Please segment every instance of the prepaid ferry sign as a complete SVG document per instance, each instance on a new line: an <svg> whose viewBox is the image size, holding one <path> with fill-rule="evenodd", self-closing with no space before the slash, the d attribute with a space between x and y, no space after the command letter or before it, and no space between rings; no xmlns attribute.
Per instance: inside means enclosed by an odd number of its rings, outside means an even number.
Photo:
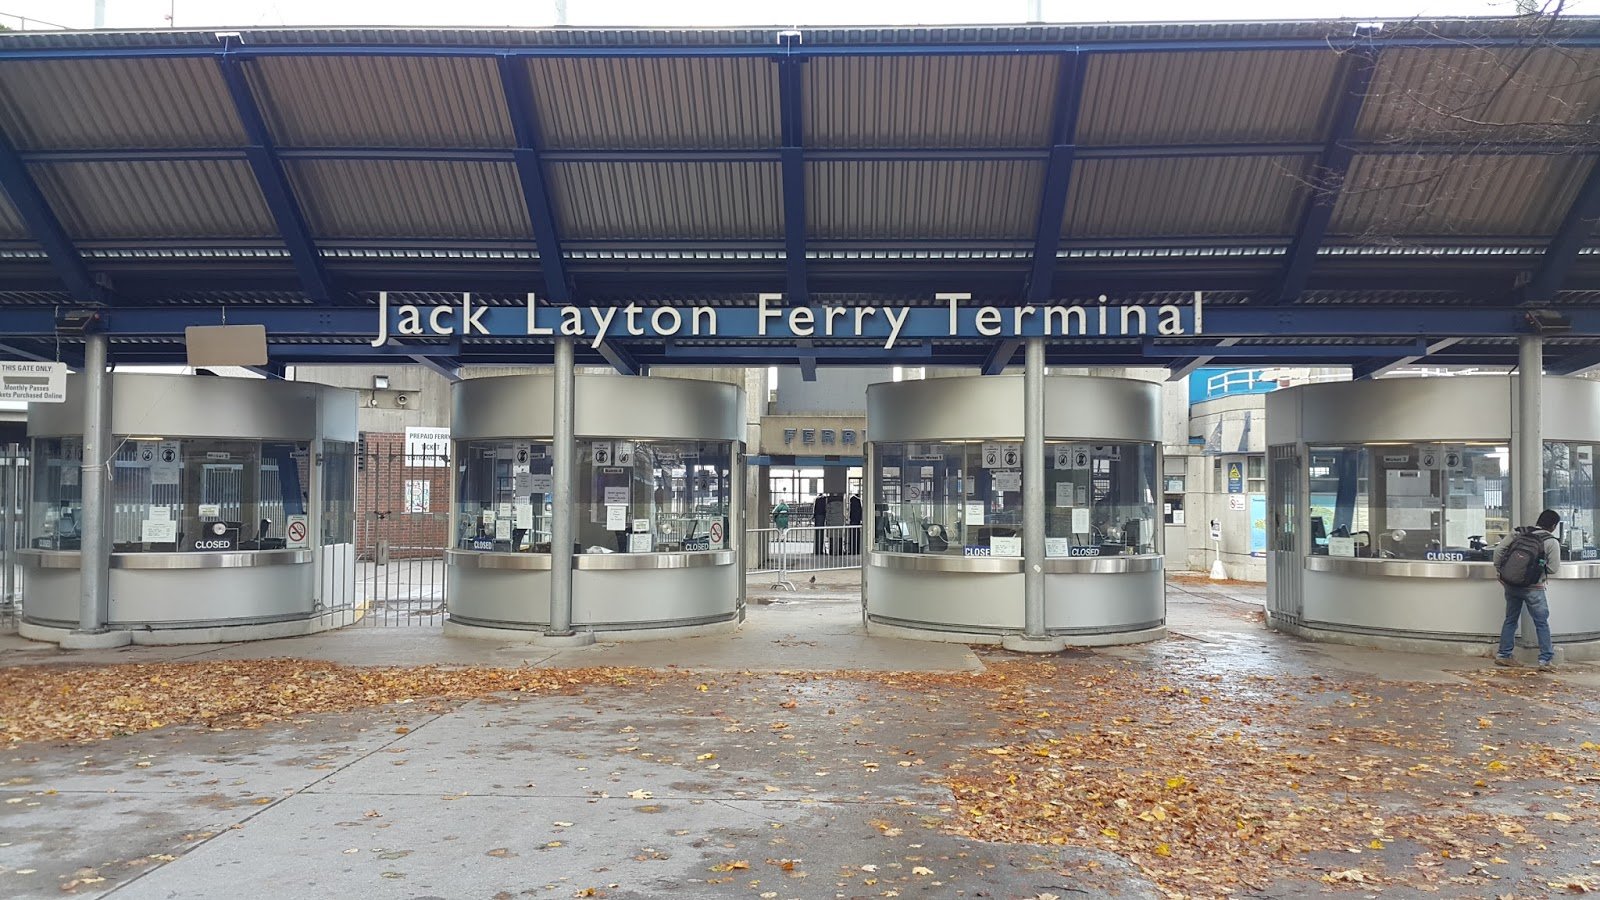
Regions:
<svg viewBox="0 0 1600 900"><path fill-rule="evenodd" d="M6 400L45 403L65 403L67 365L59 362L10 362L0 361L0 400Z"/></svg>

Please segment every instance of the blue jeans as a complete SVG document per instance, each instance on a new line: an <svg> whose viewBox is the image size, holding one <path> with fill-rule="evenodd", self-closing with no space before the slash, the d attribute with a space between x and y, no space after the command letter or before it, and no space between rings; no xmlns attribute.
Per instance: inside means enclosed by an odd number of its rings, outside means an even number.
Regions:
<svg viewBox="0 0 1600 900"><path fill-rule="evenodd" d="M1514 636L1518 626L1522 609L1525 605L1534 624L1539 648L1539 661L1546 664L1553 659L1553 646L1548 621L1549 610L1545 586L1541 584L1528 588L1505 585L1506 616L1502 627L1498 653L1500 658L1509 658L1512 654Z"/></svg>

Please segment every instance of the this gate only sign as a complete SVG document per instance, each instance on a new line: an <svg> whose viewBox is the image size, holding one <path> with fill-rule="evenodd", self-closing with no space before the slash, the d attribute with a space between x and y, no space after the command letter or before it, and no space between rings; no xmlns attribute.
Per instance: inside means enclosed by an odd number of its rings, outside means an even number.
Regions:
<svg viewBox="0 0 1600 900"><path fill-rule="evenodd" d="M64 363L56 362L2 361L0 365L0 400L5 400L48 403L60 403L66 400L66 381L67 367Z"/></svg>

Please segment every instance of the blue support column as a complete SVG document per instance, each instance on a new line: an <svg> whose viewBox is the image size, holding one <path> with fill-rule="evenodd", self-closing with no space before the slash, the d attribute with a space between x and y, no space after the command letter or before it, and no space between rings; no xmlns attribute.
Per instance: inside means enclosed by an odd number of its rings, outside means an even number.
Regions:
<svg viewBox="0 0 1600 900"><path fill-rule="evenodd" d="M289 255L303 290L317 303L330 303L338 297L321 259L320 252L313 241L301 209L287 178L270 133L249 83L244 60L224 54L218 60L221 72L248 143L245 149L246 158Z"/></svg>
<svg viewBox="0 0 1600 900"><path fill-rule="evenodd" d="M1324 149L1310 177L1312 188L1301 215L1295 236L1288 249L1284 270L1276 289L1268 299L1269 303L1289 303L1298 298L1304 291L1356 153L1354 141L1359 120L1377 64L1377 51L1369 46L1349 50L1342 66L1338 99Z"/></svg>
<svg viewBox="0 0 1600 900"><path fill-rule="evenodd" d="M82 302L102 302L104 293L95 282L70 238L43 196L15 148L4 136L0 134L0 183L26 226L28 232L45 252L51 266L74 300Z"/></svg>
<svg viewBox="0 0 1600 900"><path fill-rule="evenodd" d="M1031 303L1050 299L1056 263L1077 149L1074 143L1087 66L1087 53L1078 51L1063 57L1059 67L1049 155L1033 244L1032 264L1025 293L1026 300Z"/></svg>
<svg viewBox="0 0 1600 900"><path fill-rule="evenodd" d="M1550 301L1561 288L1584 246L1594 234L1600 218L1600 160L1592 163L1588 177L1580 188L1525 291L1524 296L1528 302Z"/></svg>
<svg viewBox="0 0 1600 900"><path fill-rule="evenodd" d="M783 196L786 273L786 303L791 306L806 305L809 301L806 252L807 238L807 216L804 150L803 63L800 58L786 57L779 61L779 95L781 138L780 160Z"/></svg>
<svg viewBox="0 0 1600 900"><path fill-rule="evenodd" d="M499 60L499 70L508 114L516 143L513 156L545 283L547 299L556 304L571 304L573 293L566 271L560 230L541 154L541 133L534 111L534 102L527 60L503 55Z"/></svg>

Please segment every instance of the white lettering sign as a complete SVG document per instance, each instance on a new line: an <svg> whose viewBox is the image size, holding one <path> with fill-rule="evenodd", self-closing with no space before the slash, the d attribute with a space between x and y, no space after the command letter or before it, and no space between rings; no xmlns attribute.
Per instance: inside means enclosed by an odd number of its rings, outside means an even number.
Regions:
<svg viewBox="0 0 1600 900"><path fill-rule="evenodd" d="M60 362L0 361L0 400L46 403L60 403L66 400L66 383L67 365Z"/></svg>
<svg viewBox="0 0 1600 900"><path fill-rule="evenodd" d="M409 427L404 428L405 454L405 465L413 467L444 467L448 465L450 450L450 432L448 428L430 427Z"/></svg>

